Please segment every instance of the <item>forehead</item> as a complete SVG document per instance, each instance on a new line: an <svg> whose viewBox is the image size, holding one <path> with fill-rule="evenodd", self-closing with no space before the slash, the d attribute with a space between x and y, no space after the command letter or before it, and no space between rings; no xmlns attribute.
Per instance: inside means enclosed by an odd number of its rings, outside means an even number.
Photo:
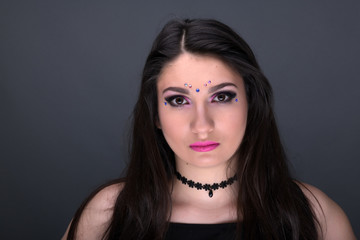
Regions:
<svg viewBox="0 0 360 240"><path fill-rule="evenodd" d="M187 53L183 53L177 57L177 58L165 65L160 74L157 82L158 88L164 88L170 85L183 85L184 83L199 84L204 83L210 80L219 83L225 81L229 82L238 83L242 80L241 76L237 73L229 66L221 60L213 56L209 55L202 55Z"/></svg>

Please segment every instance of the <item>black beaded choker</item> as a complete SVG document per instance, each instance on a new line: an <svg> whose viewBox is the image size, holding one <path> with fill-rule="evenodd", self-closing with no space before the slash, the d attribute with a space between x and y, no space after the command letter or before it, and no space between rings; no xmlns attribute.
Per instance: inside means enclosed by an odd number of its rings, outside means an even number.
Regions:
<svg viewBox="0 0 360 240"><path fill-rule="evenodd" d="M226 187L231 185L237 180L237 176L236 174L232 177L219 183L213 183L212 185L208 184L202 184L198 182L195 183L194 181L190 180L183 176L178 172L176 170L175 174L178 180L179 180L183 183L181 184L187 185L191 188L195 188L198 190L202 190L209 191L209 194L208 194L210 198L213 197L213 191L214 191L220 188L226 188Z"/></svg>

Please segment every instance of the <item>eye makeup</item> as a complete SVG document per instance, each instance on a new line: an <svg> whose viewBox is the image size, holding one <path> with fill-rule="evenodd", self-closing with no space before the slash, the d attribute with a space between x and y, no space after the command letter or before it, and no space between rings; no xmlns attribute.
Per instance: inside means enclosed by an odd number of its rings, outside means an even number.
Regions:
<svg viewBox="0 0 360 240"><path fill-rule="evenodd" d="M216 93L211 96L210 101L212 103L217 103L222 104L231 102L235 97L237 103L236 93L232 91L222 91L217 93ZM168 103L171 107L182 107L186 105L188 105L192 102L186 97L181 95L173 95L171 96L165 97L165 101L164 103L166 107Z"/></svg>
<svg viewBox="0 0 360 240"><path fill-rule="evenodd" d="M190 104L190 100L187 98L183 96L179 95L175 95L171 96L165 97L166 102L165 103L169 103L171 106L176 107L182 107L182 106ZM166 105L168 104L164 104Z"/></svg>
<svg viewBox="0 0 360 240"><path fill-rule="evenodd" d="M235 91L232 90L220 89L230 86L237 88L236 84L229 82L223 82L208 89L208 93L212 94L210 98L210 103L230 103L234 98L236 103L238 102L237 95ZM189 98L183 95L188 95L192 92L188 90L192 89L192 85L186 82L184 85L185 88L177 87L169 87L163 90L163 94L168 91L173 91L177 93L176 94L165 97L164 105L167 106L168 104L173 107L183 107L192 103ZM204 84L205 87L212 83L210 80ZM196 93L200 92L200 88L196 88Z"/></svg>
<svg viewBox="0 0 360 240"><path fill-rule="evenodd" d="M216 93L212 95L211 100L211 102L222 103L227 103L231 101L236 97L236 93L232 91L222 91L217 93Z"/></svg>

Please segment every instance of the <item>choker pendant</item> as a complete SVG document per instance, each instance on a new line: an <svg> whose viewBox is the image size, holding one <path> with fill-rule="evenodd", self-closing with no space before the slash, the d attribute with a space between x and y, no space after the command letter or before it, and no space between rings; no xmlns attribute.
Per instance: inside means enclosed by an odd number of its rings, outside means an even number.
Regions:
<svg viewBox="0 0 360 240"><path fill-rule="evenodd" d="M209 191L209 194L208 194L211 199L213 196L213 190L211 188Z"/></svg>

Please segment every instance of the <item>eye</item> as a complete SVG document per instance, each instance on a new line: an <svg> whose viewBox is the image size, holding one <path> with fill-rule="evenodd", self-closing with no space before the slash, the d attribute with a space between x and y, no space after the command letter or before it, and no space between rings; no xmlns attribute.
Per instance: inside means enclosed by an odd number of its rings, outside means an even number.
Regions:
<svg viewBox="0 0 360 240"><path fill-rule="evenodd" d="M232 92L219 92L221 93L216 93L211 100L211 102L225 103L230 101L234 98L236 97L236 93Z"/></svg>
<svg viewBox="0 0 360 240"><path fill-rule="evenodd" d="M168 97L164 99L172 106L176 107L180 107L184 105L189 104L189 102L185 97L181 96L170 96L172 97Z"/></svg>

